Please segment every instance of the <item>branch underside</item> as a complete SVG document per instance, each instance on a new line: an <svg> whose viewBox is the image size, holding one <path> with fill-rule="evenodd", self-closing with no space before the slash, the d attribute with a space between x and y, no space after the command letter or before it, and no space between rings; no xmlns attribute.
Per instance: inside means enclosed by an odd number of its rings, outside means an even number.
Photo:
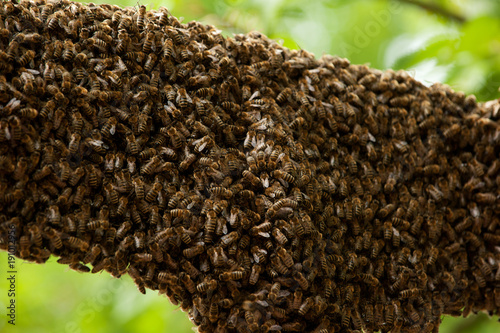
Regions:
<svg viewBox="0 0 500 333"><path fill-rule="evenodd" d="M107 271L116 277L129 273L143 294L146 288L157 290L187 311L200 332L244 332L289 331L304 332L395 331L437 332L441 314L463 315L484 310L495 315L500 307L500 212L500 115L497 101L477 105L475 98L437 84L427 89L404 72L372 70L329 55L318 60L305 51L288 50L256 32L224 39L214 27L192 22L183 25L163 7L159 11L103 5L88 6L68 1L41 2L2 3L0 30L0 247L23 259L43 263L53 254L76 271ZM7 235L15 229L14 243Z"/></svg>

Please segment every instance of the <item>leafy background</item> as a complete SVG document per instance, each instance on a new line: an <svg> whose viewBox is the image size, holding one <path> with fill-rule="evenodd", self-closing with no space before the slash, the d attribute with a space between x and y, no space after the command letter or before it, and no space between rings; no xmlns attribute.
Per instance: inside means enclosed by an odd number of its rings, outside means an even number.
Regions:
<svg viewBox="0 0 500 333"><path fill-rule="evenodd" d="M480 102L500 97L500 0L314 0L310 1L288 0L198 0L140 1L115 0L94 2L131 6L146 5L150 8L167 7L173 15L184 18L184 22L195 20L215 25L227 35L258 30L290 48L302 48L320 56L324 53L338 55L350 59L352 63L365 64L381 69L391 68L408 70L415 78L429 85L437 81L447 83L454 89L476 94ZM5 311L8 300L5 273L7 269L7 254L0 252L0 332L62 333L167 332L192 332L192 326L184 313L155 292L149 290L145 296L139 293L129 278L117 280L104 273L99 276L78 273L56 263L54 257L44 266L17 260L17 320L15 328L7 324ZM500 331L498 317L490 318L483 314L465 319L445 317L439 332L474 332L495 333Z"/></svg>

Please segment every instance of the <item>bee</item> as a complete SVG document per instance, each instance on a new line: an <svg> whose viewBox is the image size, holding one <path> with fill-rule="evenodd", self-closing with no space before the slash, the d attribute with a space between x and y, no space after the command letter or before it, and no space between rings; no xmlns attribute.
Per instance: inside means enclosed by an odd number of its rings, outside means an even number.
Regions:
<svg viewBox="0 0 500 333"><path fill-rule="evenodd" d="M137 14L136 24L140 31L144 29L145 22L146 6L142 5L139 7L138 16Z"/></svg>
<svg viewBox="0 0 500 333"><path fill-rule="evenodd" d="M271 173L272 178L281 179L289 183L293 184L295 181L295 177L294 177L287 172L280 170L273 170Z"/></svg>
<svg viewBox="0 0 500 333"><path fill-rule="evenodd" d="M485 172L484 169L484 165L479 162L475 159L475 158L470 161L468 165L473 172L474 174L474 176L479 178L483 176Z"/></svg>
<svg viewBox="0 0 500 333"><path fill-rule="evenodd" d="M192 104L192 100L190 96L189 96L184 88L180 88L179 90L178 88L177 94L176 101L181 108L185 108L188 107L188 104Z"/></svg>
<svg viewBox="0 0 500 333"><path fill-rule="evenodd" d="M345 179L341 179L339 183L339 194L344 197L348 197L349 193L349 190L347 182Z"/></svg>
<svg viewBox="0 0 500 333"><path fill-rule="evenodd" d="M42 235L37 225L31 225L29 228L31 234L31 238L34 244L39 247L42 247Z"/></svg>
<svg viewBox="0 0 500 333"><path fill-rule="evenodd" d="M289 127L295 130L297 130L301 128L305 125L306 125L306 120L302 117L297 117L296 119L292 121L289 125Z"/></svg>
<svg viewBox="0 0 500 333"><path fill-rule="evenodd" d="M148 192L145 197L145 199L147 202L151 202L155 201L158 196L159 192L162 190L163 186L161 183L157 182L156 181Z"/></svg>
<svg viewBox="0 0 500 333"><path fill-rule="evenodd" d="M428 165L423 168L423 171L426 176L430 176L439 174L441 171L441 167L437 164L431 164L433 165Z"/></svg>
<svg viewBox="0 0 500 333"><path fill-rule="evenodd" d="M145 185L141 177L136 177L131 181L133 182L135 195L137 199L141 200L145 198Z"/></svg>
<svg viewBox="0 0 500 333"><path fill-rule="evenodd" d="M168 213L171 217L178 218L185 218L189 217L191 213L190 212L188 209L173 209L168 212Z"/></svg>
<svg viewBox="0 0 500 333"><path fill-rule="evenodd" d="M344 327L348 327L351 319L351 309L349 308L344 308L341 313L341 325Z"/></svg>
<svg viewBox="0 0 500 333"><path fill-rule="evenodd" d="M485 258L478 258L476 264L480 269L481 271L483 276L488 277L492 275L493 273L490 266L484 259Z"/></svg>
<svg viewBox="0 0 500 333"><path fill-rule="evenodd" d="M182 171L183 171L187 170L190 165L196 160L196 155L194 154L187 154L185 158L179 165L179 169Z"/></svg>
<svg viewBox="0 0 500 333"><path fill-rule="evenodd" d="M155 53L150 53L148 56L144 65L144 70L147 72L152 72L156 63L158 59L158 58Z"/></svg>
<svg viewBox="0 0 500 333"><path fill-rule="evenodd" d="M81 185L80 184L77 188L73 201L75 204L80 205L82 202L87 191L87 189L85 186Z"/></svg>
<svg viewBox="0 0 500 333"><path fill-rule="evenodd" d="M159 165L161 161L159 157L160 156L154 156L143 166L142 167L140 172L143 174L150 175L151 175L155 172Z"/></svg>
<svg viewBox="0 0 500 333"><path fill-rule="evenodd" d="M250 68L256 72L259 72L269 70L271 67L271 65L269 61L262 61L254 63L249 67L252 67Z"/></svg>
<svg viewBox="0 0 500 333"><path fill-rule="evenodd" d="M258 281L259 279L259 275L262 271L262 266L257 264L252 265L252 269L249 278L249 282L251 285L255 285Z"/></svg>
<svg viewBox="0 0 500 333"><path fill-rule="evenodd" d="M205 251L205 246L203 245L196 245L194 246L193 246L184 250L183 251L183 255L187 258L192 258L199 255Z"/></svg>
<svg viewBox="0 0 500 333"><path fill-rule="evenodd" d="M183 139L180 134L175 127L171 127L167 130L167 134L170 138L172 143L172 147L175 149L179 149L182 145L183 143Z"/></svg>
<svg viewBox="0 0 500 333"><path fill-rule="evenodd" d="M205 88L201 88L196 91L196 94L201 97L207 98L207 97L209 98L214 95L215 95L215 91L213 88L203 87Z"/></svg>
<svg viewBox="0 0 500 333"><path fill-rule="evenodd" d="M191 237L185 228L181 226L175 228L175 232L180 236L182 241L187 245L188 245L192 242L192 238Z"/></svg>
<svg viewBox="0 0 500 333"><path fill-rule="evenodd" d="M271 230L272 226L273 225L269 222L265 222L263 223L258 225L251 228L250 233L250 235L257 235L261 233L266 233Z"/></svg>
<svg viewBox="0 0 500 333"><path fill-rule="evenodd" d="M408 289L400 291L400 297L403 299L413 298L418 296L419 295L420 295L421 290L417 288L411 288L413 289Z"/></svg>
<svg viewBox="0 0 500 333"><path fill-rule="evenodd" d="M127 270L128 273L136 285L139 291L143 294L147 293L146 292L143 280L141 276L141 274L134 266L130 265Z"/></svg>
<svg viewBox="0 0 500 333"><path fill-rule="evenodd" d="M12 116L9 120L10 132L10 139L15 142L21 140L22 133L21 130L21 123L20 119L16 116ZM6 129L6 135L9 129Z"/></svg>
<svg viewBox="0 0 500 333"><path fill-rule="evenodd" d="M131 229L132 225L129 221L126 221L122 223L116 232L115 237L120 240L124 238L127 232Z"/></svg>
<svg viewBox="0 0 500 333"><path fill-rule="evenodd" d="M117 28L118 30L118 31L122 29L127 29L131 26L133 22L131 18L128 16L123 15L119 14L121 15L117 15L115 19L118 20L119 20L119 24Z"/></svg>
<svg viewBox="0 0 500 333"><path fill-rule="evenodd" d="M221 106L224 110L229 111L234 113L239 111L240 110L240 106L237 104L232 102L226 101L225 101L221 103ZM253 126L252 128L254 128Z"/></svg>
<svg viewBox="0 0 500 333"><path fill-rule="evenodd" d="M127 50L130 44L130 38L127 33L126 30L123 29L118 31L118 43L116 47L116 53L119 54L126 53Z"/></svg>
<svg viewBox="0 0 500 333"><path fill-rule="evenodd" d="M464 234L464 239L468 242L470 242L472 246L478 248L480 247L482 243L478 237L473 233L469 231L466 231Z"/></svg>
<svg viewBox="0 0 500 333"><path fill-rule="evenodd" d="M154 32L151 31L146 34L146 37L143 44L142 51L147 54L148 54L151 52L153 43L155 36Z"/></svg>
<svg viewBox="0 0 500 333"><path fill-rule="evenodd" d="M13 176L13 179L18 180L22 179L24 176L28 167L28 162L23 158L21 158L17 163Z"/></svg>
<svg viewBox="0 0 500 333"><path fill-rule="evenodd" d="M476 202L480 204L487 205L492 205L497 201L497 197L494 193L488 192L490 193L476 193L474 196Z"/></svg>
<svg viewBox="0 0 500 333"><path fill-rule="evenodd" d="M84 264L93 263L97 258L102 251L101 247L98 245L94 245L91 249L91 250L87 252L83 260L82 261Z"/></svg>
<svg viewBox="0 0 500 333"><path fill-rule="evenodd" d="M87 251L89 247L89 245L87 242L80 239L76 237L64 235L66 236L64 238L71 247L77 248L81 251Z"/></svg>
<svg viewBox="0 0 500 333"><path fill-rule="evenodd" d="M222 281L229 281L240 280L244 278L245 274L245 272L243 271L233 271L231 272L225 272L219 275L219 279Z"/></svg>
<svg viewBox="0 0 500 333"><path fill-rule="evenodd" d="M173 58L174 52L174 46L173 42L170 38L166 38L164 42L163 43L163 54L165 58Z"/></svg>
<svg viewBox="0 0 500 333"><path fill-rule="evenodd" d="M232 197L232 192L224 187L222 186L216 186L210 188L210 191L213 195L229 199L230 198Z"/></svg>
<svg viewBox="0 0 500 333"><path fill-rule="evenodd" d="M188 291L189 293L194 294L196 291L196 286L192 279L191 279L190 275L184 272L180 272L179 274L179 278L182 282Z"/></svg>
<svg viewBox="0 0 500 333"><path fill-rule="evenodd" d="M136 155L139 154L139 150L140 150L139 146L133 133L128 133L126 137L126 138L128 149L132 155Z"/></svg>
<svg viewBox="0 0 500 333"><path fill-rule="evenodd" d="M348 166L350 172L353 173L357 173L358 170L356 161L355 160L352 156L353 155L347 155L346 160L346 162Z"/></svg>
<svg viewBox="0 0 500 333"><path fill-rule="evenodd" d="M294 264L292 256L288 253L287 252L284 248L280 246L280 247L277 248L277 253L285 265L286 267L291 268Z"/></svg>
<svg viewBox="0 0 500 333"><path fill-rule="evenodd" d="M240 237L240 233L236 232L238 231L234 231L230 233L221 237L220 241L223 247L226 247L238 240Z"/></svg>
<svg viewBox="0 0 500 333"><path fill-rule="evenodd" d="M219 304L214 302L210 304L209 312L209 316L208 317L210 321L210 322L215 323L219 318Z"/></svg>
<svg viewBox="0 0 500 333"><path fill-rule="evenodd" d="M387 221L388 222L384 222L383 231L384 229L384 240L389 241L393 236L393 227L391 222Z"/></svg>
<svg viewBox="0 0 500 333"><path fill-rule="evenodd" d="M118 25L120 22L122 18L123 12L118 10L114 12L111 18L111 22L116 25Z"/></svg>
<svg viewBox="0 0 500 333"><path fill-rule="evenodd" d="M293 277L297 282L302 290L304 291L308 290L309 286L309 281L303 276L301 272L297 271L294 271L292 274Z"/></svg>
<svg viewBox="0 0 500 333"><path fill-rule="evenodd" d="M75 154L76 154L80 146L81 135L77 133L75 133L71 135L70 141L68 147L70 154L74 155Z"/></svg>
<svg viewBox="0 0 500 333"><path fill-rule="evenodd" d="M427 261L427 265L434 265L437 259L439 254L439 250L438 249L433 247L430 251L428 260Z"/></svg>
<svg viewBox="0 0 500 333"><path fill-rule="evenodd" d="M82 272L85 273L90 272L90 268L80 263L70 263L69 266L69 268L74 270L78 272Z"/></svg>
<svg viewBox="0 0 500 333"><path fill-rule="evenodd" d="M254 259L256 263L260 264L265 262L267 258L267 251L259 248L258 246L254 246L251 248L251 252Z"/></svg>
<svg viewBox="0 0 500 333"><path fill-rule="evenodd" d="M31 245L31 241L29 236L25 235L20 237L20 242L19 240L20 246L20 256L24 258L26 258L30 256L30 252L29 249Z"/></svg>
<svg viewBox="0 0 500 333"><path fill-rule="evenodd" d="M17 61L20 67L25 67L33 60L35 56L35 52L33 50L29 50L25 52ZM8 51L7 54L9 57L9 52L11 51Z"/></svg>
<svg viewBox="0 0 500 333"><path fill-rule="evenodd" d="M108 257L106 258L105 258L101 261L95 264L94 265L91 271L93 274L98 272L104 269L107 269L111 267L112 263L111 259Z"/></svg>
<svg viewBox="0 0 500 333"><path fill-rule="evenodd" d="M34 201L30 199L29 199L25 201L23 207L20 212L22 217L28 218L33 215Z"/></svg>
<svg viewBox="0 0 500 333"><path fill-rule="evenodd" d="M261 182L259 178L252 173L251 171L245 170L242 172L242 176L250 183L254 186L256 187L261 186Z"/></svg>
<svg viewBox="0 0 500 333"><path fill-rule="evenodd" d="M42 168L42 169L37 171L33 176L33 180L37 182L46 177L52 173L52 168L48 165L47 165Z"/></svg>
<svg viewBox="0 0 500 333"><path fill-rule="evenodd" d="M217 286L218 285L216 280L212 279L211 280L205 281L201 283L196 286L196 290L200 293L203 293L216 290Z"/></svg>
<svg viewBox="0 0 500 333"><path fill-rule="evenodd" d="M102 137L103 136L108 138L116 133L116 129L118 122L118 120L114 117L109 117L103 126L101 130Z"/></svg>
<svg viewBox="0 0 500 333"><path fill-rule="evenodd" d="M268 297L272 302L276 302L281 289L281 284L278 282L276 282L271 286Z"/></svg>
<svg viewBox="0 0 500 333"><path fill-rule="evenodd" d="M445 284L450 292L452 292L455 286L455 280L452 275L448 272L444 272L442 276L442 280L444 284Z"/></svg>
<svg viewBox="0 0 500 333"><path fill-rule="evenodd" d="M310 297L309 297L299 306L298 311L298 313L303 316L309 311L311 307L314 303L313 299Z"/></svg>
<svg viewBox="0 0 500 333"><path fill-rule="evenodd" d="M106 41L96 37L86 38L87 46L88 47L92 48L93 47L101 51L105 51L107 46L107 45ZM107 67L106 63L101 62L103 63L98 64L94 69L96 72L100 72L106 67Z"/></svg>
<svg viewBox="0 0 500 333"><path fill-rule="evenodd" d="M131 257L131 261L137 263L147 262L151 262L153 259L153 258L152 254L148 253L136 253Z"/></svg>

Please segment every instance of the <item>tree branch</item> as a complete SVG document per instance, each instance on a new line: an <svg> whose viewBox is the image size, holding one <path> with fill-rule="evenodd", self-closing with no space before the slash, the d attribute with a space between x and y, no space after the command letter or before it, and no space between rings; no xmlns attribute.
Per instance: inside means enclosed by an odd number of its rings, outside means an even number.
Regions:
<svg viewBox="0 0 500 333"><path fill-rule="evenodd" d="M462 24L466 22L466 18L459 14L453 12L449 10L434 3L429 3L423 2L419 0L398 0L401 2L414 5L419 7L425 10L435 13L444 17Z"/></svg>

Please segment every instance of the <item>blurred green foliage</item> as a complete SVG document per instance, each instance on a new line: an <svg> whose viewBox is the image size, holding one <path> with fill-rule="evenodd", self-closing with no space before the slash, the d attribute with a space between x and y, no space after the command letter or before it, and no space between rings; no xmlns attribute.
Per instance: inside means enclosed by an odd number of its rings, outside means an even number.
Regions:
<svg viewBox="0 0 500 333"><path fill-rule="evenodd" d="M10 299L7 294L9 287L6 277L7 265L7 253L0 251L0 332L9 333L134 333L158 333L163 332L192 333L192 325L187 316L180 308L171 304L165 296L159 296L157 291L147 290L146 295L141 294L128 275L120 279L115 279L105 272L95 274L81 273L71 270L65 265L58 264L53 256L45 265L27 262L16 258L16 326L8 325L5 310Z"/></svg>
<svg viewBox="0 0 500 333"><path fill-rule="evenodd" d="M227 35L258 30L290 48L302 48L320 56L325 53L346 57L353 63L366 64L379 69L404 69L409 71L419 80L427 84L439 81L449 84L453 89L475 94L483 101L500 97L500 1L494 0L313 0L309 1L289 0L183 0L154 1L116 0L111 2L123 7L144 4L150 8L167 7L173 15L184 18L184 22L196 20L217 26ZM17 292L17 323L15 327L7 324L4 313L7 300L7 282L5 278L6 253L0 253L0 306L1 310L0 332L62 332L66 333L161 332L193 332L187 316L165 298L148 289L146 296L139 293L129 278L117 280L104 273L99 276L74 272L52 260L43 266L17 260L18 277ZM444 333L499 332L498 316L491 320L485 314L464 319L445 317L439 331ZM110 1L94 1L98 3L110 3Z"/></svg>

